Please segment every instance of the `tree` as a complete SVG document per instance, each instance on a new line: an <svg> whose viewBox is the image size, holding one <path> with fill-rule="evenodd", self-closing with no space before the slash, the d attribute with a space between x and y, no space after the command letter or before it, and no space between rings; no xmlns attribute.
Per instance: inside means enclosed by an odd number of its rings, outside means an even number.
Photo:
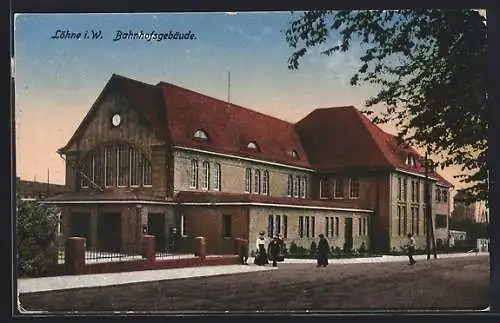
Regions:
<svg viewBox="0 0 500 323"><path fill-rule="evenodd" d="M298 18L291 21L285 32L286 41L294 50L288 61L290 70L298 69L301 58L313 47L320 48L323 55L332 55L348 51L354 42L360 42L363 52L357 72L351 77L351 85L358 85L364 82L376 85L379 93L368 99L364 113L371 116L374 123L395 123L398 128L398 139L427 150L442 168L453 165L462 165L462 174L455 176L468 187L464 190L475 200L487 200L488 193L487 150L487 134L488 122L486 104L487 95L486 88L487 59L486 48L486 19L475 10L423 10L325 11L302 12ZM374 113L375 105L384 105L385 109L379 114ZM339 36L338 44L329 44L332 36Z"/></svg>
<svg viewBox="0 0 500 323"><path fill-rule="evenodd" d="M58 212L55 208L49 207L37 201L33 201L23 200L18 198L16 203L17 217L17 255L18 275L22 277L25 276L37 276L45 274L47 269L52 265L57 264L58 254L58 250L56 242L56 236L58 221Z"/></svg>

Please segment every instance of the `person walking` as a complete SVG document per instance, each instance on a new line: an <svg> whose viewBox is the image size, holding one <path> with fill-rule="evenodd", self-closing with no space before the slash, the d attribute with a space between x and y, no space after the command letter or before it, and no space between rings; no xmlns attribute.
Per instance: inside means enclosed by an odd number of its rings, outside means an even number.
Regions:
<svg viewBox="0 0 500 323"><path fill-rule="evenodd" d="M257 239L256 244L256 255L254 260L254 264L261 266L269 263L266 250L266 246L267 242L265 237L265 233L266 232L262 231Z"/></svg>
<svg viewBox="0 0 500 323"><path fill-rule="evenodd" d="M408 238L407 253L409 260L409 265L413 265L417 262L413 259L413 256L415 252L416 247L415 238L414 238L412 233L408 233Z"/></svg>
<svg viewBox="0 0 500 323"><path fill-rule="evenodd" d="M330 251L329 245L327 240L322 233L319 236L320 240L319 240L317 252L318 252L317 257L317 267L326 267L328 264L328 255Z"/></svg>
<svg viewBox="0 0 500 323"><path fill-rule="evenodd" d="M247 261L248 259L248 240L243 240L241 241L240 250L240 255L241 261L243 265L248 265Z"/></svg>
<svg viewBox="0 0 500 323"><path fill-rule="evenodd" d="M277 234L274 237L269 244L268 248L269 256L269 260L273 261L272 262L272 266L277 268L277 261L279 261L281 250L281 242Z"/></svg>

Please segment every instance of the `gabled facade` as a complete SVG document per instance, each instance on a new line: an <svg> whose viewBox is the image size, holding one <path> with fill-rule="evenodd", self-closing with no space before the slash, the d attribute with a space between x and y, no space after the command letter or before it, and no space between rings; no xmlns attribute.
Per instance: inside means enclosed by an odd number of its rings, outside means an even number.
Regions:
<svg viewBox="0 0 500 323"><path fill-rule="evenodd" d="M396 144L395 138L379 129L353 107L319 109L294 124L163 82L153 86L114 74L68 144L58 151L67 159L66 185L71 192L50 199L62 208L65 236L78 235L87 237L89 245L98 248L114 250L139 244L141 235L146 232L156 235L159 249L170 249L178 240L202 235L206 237L208 252L224 252L232 248L232 238L246 238L252 243L260 231L283 234L286 242L308 247L323 232L332 246L358 248L363 244L372 250L386 251L404 244L404 232L414 231L419 242L423 240L423 168L420 164L420 157L413 149ZM447 196L451 185L436 173L430 172L434 189ZM434 202L433 213L449 215L449 207Z"/></svg>

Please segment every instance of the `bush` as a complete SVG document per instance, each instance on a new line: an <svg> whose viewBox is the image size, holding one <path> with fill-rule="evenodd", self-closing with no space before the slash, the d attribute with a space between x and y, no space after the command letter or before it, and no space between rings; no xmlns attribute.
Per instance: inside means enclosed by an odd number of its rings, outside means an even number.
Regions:
<svg viewBox="0 0 500 323"><path fill-rule="evenodd" d="M46 274L47 269L52 265L57 264L58 256L58 250L56 240L56 236L58 221L58 210L35 201L25 201L18 199L16 208L17 214L16 218L17 222L17 262L18 274L20 277L39 276Z"/></svg>
<svg viewBox="0 0 500 323"><path fill-rule="evenodd" d="M298 251L297 244L295 242L291 242L290 247L290 254L295 255L299 252Z"/></svg>

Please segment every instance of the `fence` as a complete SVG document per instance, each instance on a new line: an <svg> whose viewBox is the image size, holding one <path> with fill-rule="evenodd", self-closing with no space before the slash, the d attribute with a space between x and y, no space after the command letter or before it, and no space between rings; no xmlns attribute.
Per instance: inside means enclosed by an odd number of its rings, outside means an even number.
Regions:
<svg viewBox="0 0 500 323"><path fill-rule="evenodd" d="M218 256L207 256L206 249L206 241L204 237L197 237L189 239L189 244L185 245L193 247L189 254L178 254L156 253L155 236L143 235L141 250L135 250L132 248L128 250L121 249L120 252L99 252L85 249L85 243L86 239L81 237L70 237L66 239L65 245L64 263L53 270L59 274L82 274L118 272L186 267L210 265L224 265L237 264L241 263L240 256L237 254L241 243L238 238L234 240L235 244L234 253L230 255Z"/></svg>

